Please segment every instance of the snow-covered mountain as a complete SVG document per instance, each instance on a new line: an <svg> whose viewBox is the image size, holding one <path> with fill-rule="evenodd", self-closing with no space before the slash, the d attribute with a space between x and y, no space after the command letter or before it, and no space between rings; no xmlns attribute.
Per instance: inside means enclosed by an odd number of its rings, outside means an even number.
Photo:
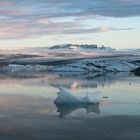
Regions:
<svg viewBox="0 0 140 140"><path fill-rule="evenodd" d="M72 50L76 51L77 50L81 50L85 51L88 50L86 51L91 50L89 51L96 50L102 50L115 51L114 49L108 47L102 46L101 47L95 44L91 45L83 44L84 45L70 44L64 44L62 45L57 45L47 48L50 50Z"/></svg>

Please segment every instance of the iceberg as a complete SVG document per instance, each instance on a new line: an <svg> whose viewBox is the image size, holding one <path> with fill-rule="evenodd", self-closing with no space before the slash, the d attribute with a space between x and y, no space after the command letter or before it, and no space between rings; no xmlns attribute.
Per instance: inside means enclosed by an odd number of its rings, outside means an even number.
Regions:
<svg viewBox="0 0 140 140"><path fill-rule="evenodd" d="M92 93L88 93L83 97L79 97L72 94L68 89L60 88L60 90L57 94L57 98L54 100L54 104L95 104L99 103L100 99L99 93L98 92Z"/></svg>

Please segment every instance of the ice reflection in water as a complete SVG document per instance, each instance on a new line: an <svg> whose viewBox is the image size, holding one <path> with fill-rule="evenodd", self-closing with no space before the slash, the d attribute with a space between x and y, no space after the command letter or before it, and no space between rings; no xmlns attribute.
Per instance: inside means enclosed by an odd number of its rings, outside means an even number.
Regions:
<svg viewBox="0 0 140 140"><path fill-rule="evenodd" d="M60 73L0 73L0 95L4 94L11 95L24 95L29 96L31 95L35 97L38 96L44 99L51 99L52 103L49 105L53 107L53 102L56 98L60 87L66 88L70 90L77 96L84 96L88 92L94 93L95 89L99 90L101 92L101 96L104 97L109 97L107 98L102 98L102 100L100 106L101 114L105 114L109 115L113 113L114 114L140 114L138 110L139 110L139 104L140 100L139 99L140 95L139 93L140 89L139 85L140 81L139 77L137 77L130 73L108 73L104 74L96 73L86 73L81 75L80 73L62 73L58 72ZM74 112L73 108L77 108L77 110L81 108L88 108L88 105L77 105L68 107L65 105L66 106L61 107L59 108L64 108L66 107L68 109L61 109L63 110L68 110L69 113L71 109L71 107ZM61 114L66 114L62 112L64 111L59 111L61 117ZM46 108L49 108L49 106L46 106ZM40 106L41 108L41 104L40 102Z"/></svg>
<svg viewBox="0 0 140 140"><path fill-rule="evenodd" d="M55 104L57 108L57 112L59 112L60 113L58 117L63 118L66 116L70 115L72 112L77 110L83 108L86 110L87 114L89 113L93 113L100 114L100 111L99 104Z"/></svg>

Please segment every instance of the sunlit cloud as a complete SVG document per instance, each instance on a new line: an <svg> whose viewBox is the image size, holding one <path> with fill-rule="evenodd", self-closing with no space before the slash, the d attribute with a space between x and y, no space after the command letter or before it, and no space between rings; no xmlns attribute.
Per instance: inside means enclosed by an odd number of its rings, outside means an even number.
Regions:
<svg viewBox="0 0 140 140"><path fill-rule="evenodd" d="M0 7L5 7L13 5L12 4L10 1L2 0L0 2Z"/></svg>
<svg viewBox="0 0 140 140"><path fill-rule="evenodd" d="M70 0L72 1L64 0L23 0L25 1L19 0L0 0L0 40L17 40L33 38L38 38L43 36L58 35L71 35L90 34L106 32L113 31L120 31L131 30L136 28L134 24L128 26L124 25L119 26L106 24L95 25L94 22L95 20L98 21L102 19L104 20L108 20L108 18L118 18L139 17L140 15L140 1L136 0L78 0ZM92 20L92 24L87 21Z"/></svg>
<svg viewBox="0 0 140 140"><path fill-rule="evenodd" d="M41 1L35 0L29 0L31 1L26 0L22 1L16 0L3 0L1 2L0 0L0 5L2 8L0 10L0 16L1 18L6 17L3 19L5 20L0 22L0 27L1 31L0 35L0 39L4 39L23 38L40 36L50 34L66 34L70 33L70 34L104 32L110 30L115 30L111 28L100 27L98 28L94 28L84 29L89 25L83 25L85 21L87 16L94 18L97 16L117 17L121 17L136 16L140 15L140 2L139 2L135 0L110 0L106 1L102 0L98 1L98 0L93 1L91 0L79 0L75 1L75 0L70 1L64 0L39 0ZM55 18L61 18L63 17L75 17L73 21L67 22L63 21L59 22L59 23L55 21ZM78 22L77 18L82 18Z"/></svg>
<svg viewBox="0 0 140 140"><path fill-rule="evenodd" d="M24 21L20 22L10 21L11 25L8 24L10 23L2 22L0 24L0 39L23 39L31 37L34 38L45 35L68 34L83 34L90 33L90 34L94 33L98 33L111 31L130 30L135 29L133 28L122 28L106 27L102 27L90 28L86 29L81 23L73 22L53 22L45 19L41 19L33 22Z"/></svg>

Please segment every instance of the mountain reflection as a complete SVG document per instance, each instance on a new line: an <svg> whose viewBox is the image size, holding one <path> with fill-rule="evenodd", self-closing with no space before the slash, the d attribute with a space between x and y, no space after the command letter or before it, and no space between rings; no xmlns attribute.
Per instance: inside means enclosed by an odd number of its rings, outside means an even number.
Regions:
<svg viewBox="0 0 140 140"><path fill-rule="evenodd" d="M131 73L126 73L122 72L118 73L106 73L101 75L101 74L97 72L93 73L88 73L72 72L68 73L62 72L53 73L41 72L43 73L38 72L34 73L28 72L14 72L1 72L0 70L0 84L5 82L6 84L9 83L14 83L20 85L18 84L25 86L51 86L57 88L62 87L70 89L76 89L83 88L81 89L92 88L96 88L99 86L105 87L110 85L114 84L119 81L124 81L128 79L126 78L133 76Z"/></svg>
<svg viewBox="0 0 140 140"><path fill-rule="evenodd" d="M100 114L100 111L99 104L55 104L57 108L57 112L59 112L59 116L57 117L64 118L66 116L70 115L73 111L83 108L86 110L87 114L92 113Z"/></svg>

